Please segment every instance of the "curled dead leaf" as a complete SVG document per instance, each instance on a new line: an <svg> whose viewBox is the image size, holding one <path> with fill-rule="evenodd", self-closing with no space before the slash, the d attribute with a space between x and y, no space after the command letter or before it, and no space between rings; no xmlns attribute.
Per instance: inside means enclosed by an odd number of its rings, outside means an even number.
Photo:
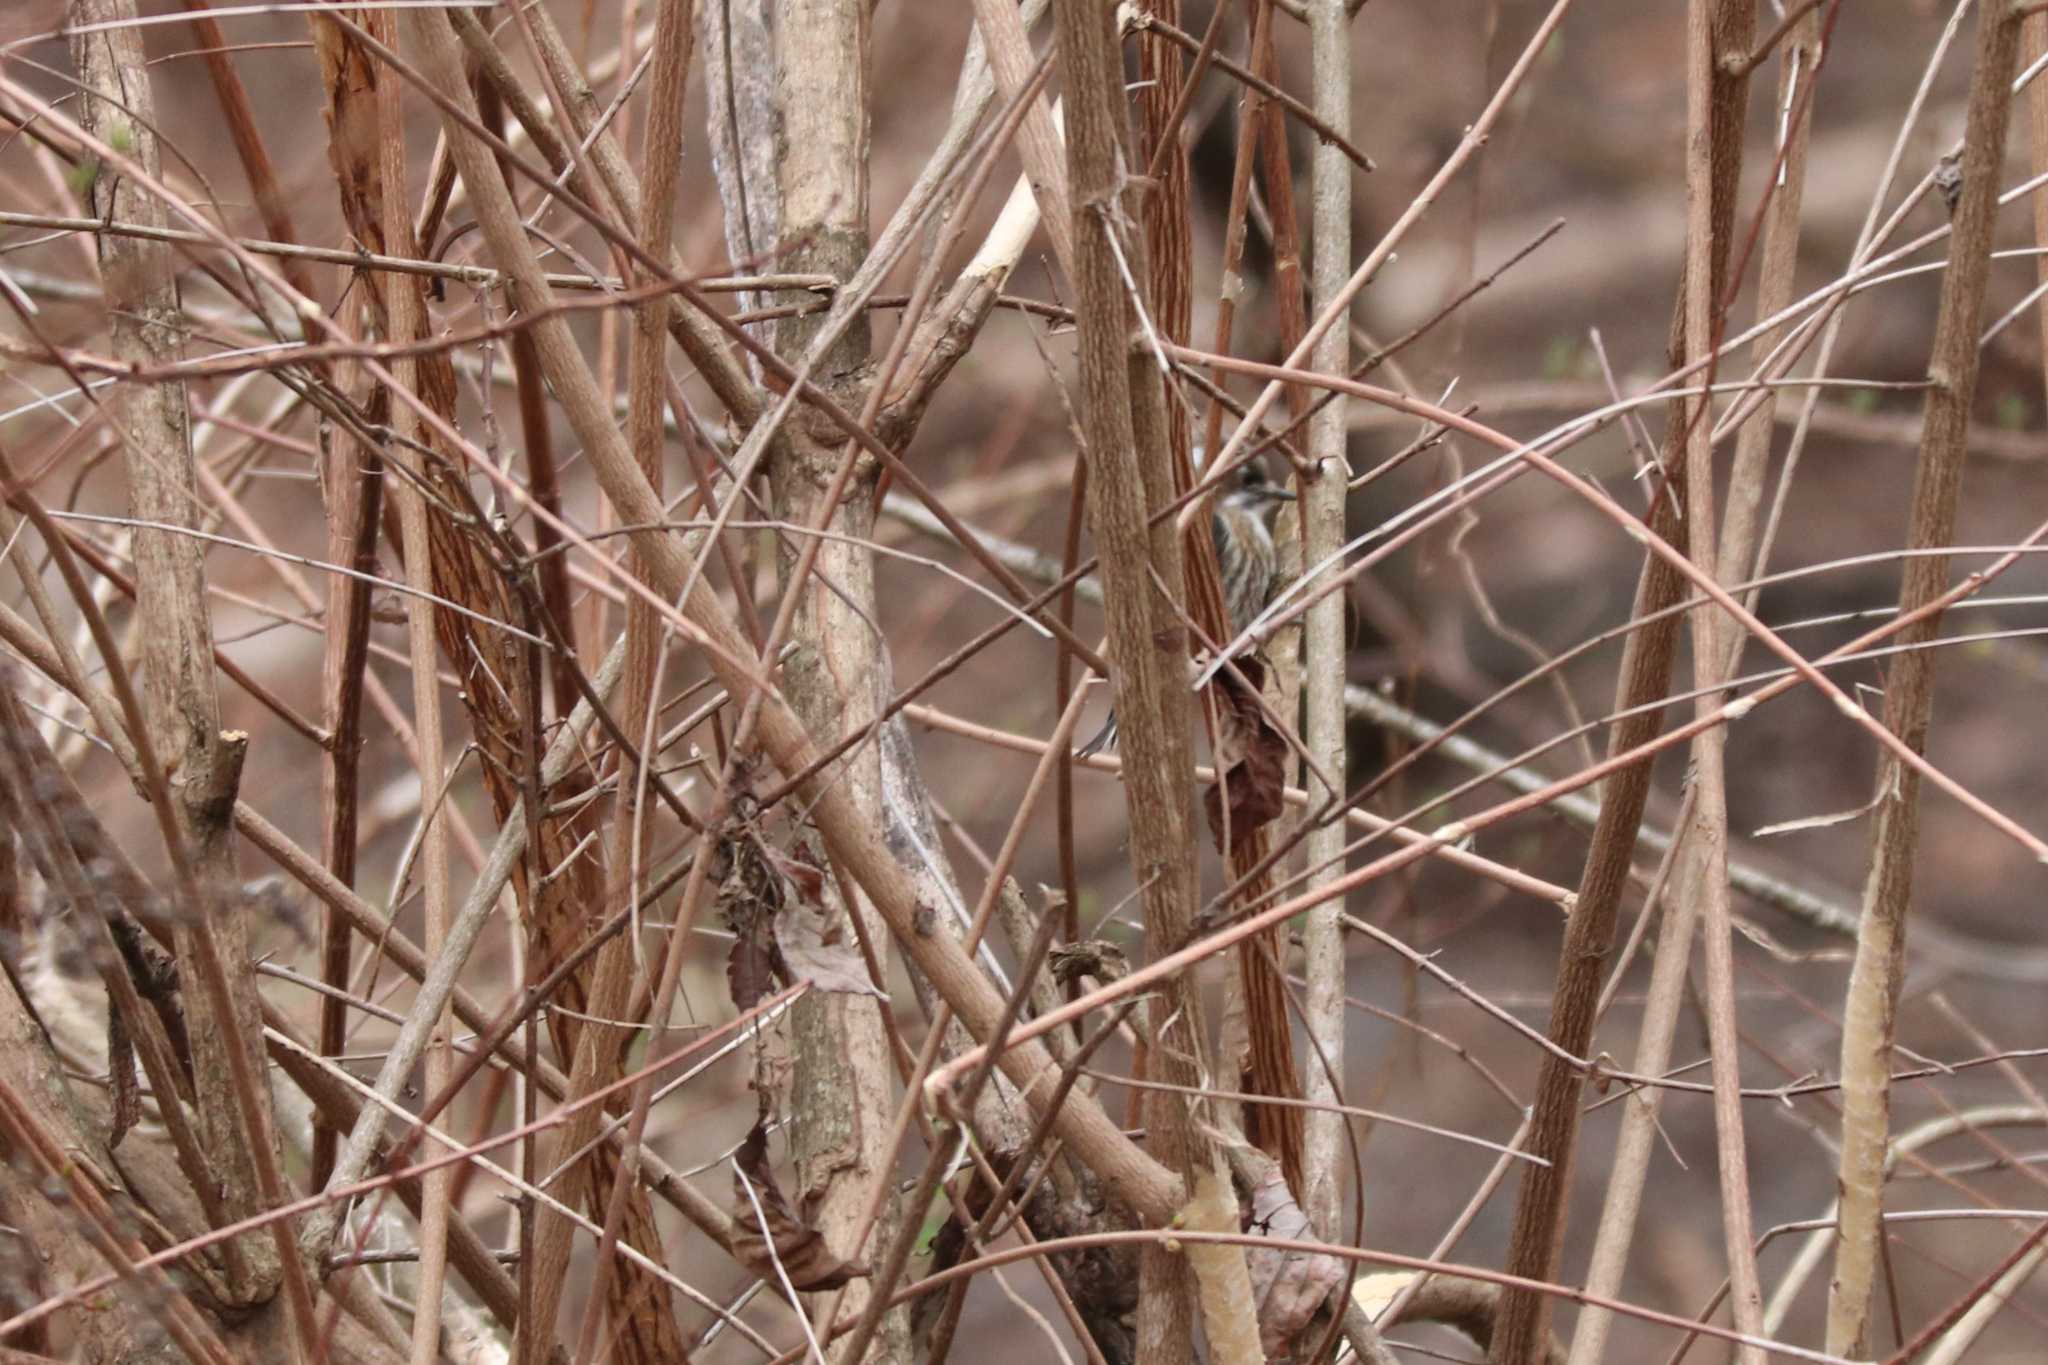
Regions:
<svg viewBox="0 0 2048 1365"><path fill-rule="evenodd" d="M1247 1262L1258 1312L1262 1345L1270 1357L1283 1357L1335 1292L1341 1292L1347 1269L1345 1262L1333 1255L1255 1246L1247 1249ZM1312 1241L1318 1240L1308 1218L1295 1200L1277 1163L1252 1191L1248 1231L1256 1236Z"/></svg>
<svg viewBox="0 0 2048 1365"><path fill-rule="evenodd" d="M1204 805L1210 831L1219 850L1229 854L1283 811L1288 750L1284 738L1268 719L1256 689L1264 673L1254 660L1239 660L1239 668L1252 686L1248 687L1227 673L1218 676L1213 690L1221 700L1216 755L1219 782L1204 793ZM1225 847L1226 823L1230 847Z"/></svg>
<svg viewBox="0 0 2048 1365"><path fill-rule="evenodd" d="M736 1008L747 1011L773 990L775 981L784 975L774 931L774 917L781 898L778 883L760 853L760 843L744 832L721 842L718 852L724 870L716 900L723 920L735 937L726 964L730 995Z"/></svg>
<svg viewBox="0 0 2048 1365"><path fill-rule="evenodd" d="M111 999L108 1004L107 1050L111 1100L111 1116L107 1147L110 1152L119 1146L123 1138L141 1118L142 1109L135 1049L126 1016Z"/></svg>
<svg viewBox="0 0 2048 1365"><path fill-rule="evenodd" d="M767 1161L767 1130L759 1121L734 1155L733 1246L734 1255L749 1272L772 1281L778 1278L777 1266L796 1292L818 1292L839 1288L853 1278L864 1278L872 1272L865 1263L844 1260L831 1252L822 1234L796 1216L775 1181Z"/></svg>
<svg viewBox="0 0 2048 1365"><path fill-rule="evenodd" d="M1054 979L1060 986L1069 986L1084 977L1092 977L1105 984L1113 984L1129 973L1129 961L1122 948L1111 940L1094 939L1056 947L1050 951L1049 960Z"/></svg>
<svg viewBox="0 0 2048 1365"><path fill-rule="evenodd" d="M774 940L787 984L806 979L819 991L872 995L886 1000L886 993L876 987L856 943L852 940L843 918L801 902L789 901L776 914L773 925Z"/></svg>
<svg viewBox="0 0 2048 1365"><path fill-rule="evenodd" d="M815 905L821 905L823 900L824 872L809 849L801 842L787 854L767 843L761 845L762 851L770 867L805 900Z"/></svg>
<svg viewBox="0 0 2048 1365"><path fill-rule="evenodd" d="M719 852L724 870L717 898L723 919L735 938L727 960L728 984L736 1008L747 1010L779 986L808 981L819 991L887 996L876 986L844 922L824 901L824 871L802 842L786 853L743 826L724 841Z"/></svg>

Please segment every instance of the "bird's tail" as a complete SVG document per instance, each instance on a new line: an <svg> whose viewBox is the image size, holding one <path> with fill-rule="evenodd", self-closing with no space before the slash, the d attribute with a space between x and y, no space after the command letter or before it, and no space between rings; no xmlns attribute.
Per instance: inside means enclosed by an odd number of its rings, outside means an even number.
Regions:
<svg viewBox="0 0 2048 1365"><path fill-rule="evenodd" d="M1117 740L1118 724L1116 714L1113 708L1103 726L1095 735L1076 751L1076 756L1084 758L1113 749Z"/></svg>

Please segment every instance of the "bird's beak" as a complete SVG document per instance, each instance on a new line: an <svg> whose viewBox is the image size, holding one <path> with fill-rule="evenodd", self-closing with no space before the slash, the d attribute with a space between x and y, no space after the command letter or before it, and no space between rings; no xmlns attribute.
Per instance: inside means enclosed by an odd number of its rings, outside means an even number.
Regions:
<svg viewBox="0 0 2048 1365"><path fill-rule="evenodd" d="M1275 501L1288 502L1294 502L1298 500L1296 494L1276 485L1269 485L1263 492L1263 496Z"/></svg>

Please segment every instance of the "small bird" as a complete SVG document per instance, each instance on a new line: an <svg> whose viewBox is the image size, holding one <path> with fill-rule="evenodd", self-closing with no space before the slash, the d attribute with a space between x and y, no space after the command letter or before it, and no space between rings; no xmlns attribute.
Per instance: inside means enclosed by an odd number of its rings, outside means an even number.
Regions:
<svg viewBox="0 0 2048 1365"><path fill-rule="evenodd" d="M1212 507L1211 532L1232 636L1244 629L1267 604L1279 560L1269 520L1280 503L1295 501L1295 495L1271 481L1260 462L1255 459L1241 465L1226 479L1226 489ZM1113 710L1100 731L1077 752L1083 758L1114 746L1118 723Z"/></svg>

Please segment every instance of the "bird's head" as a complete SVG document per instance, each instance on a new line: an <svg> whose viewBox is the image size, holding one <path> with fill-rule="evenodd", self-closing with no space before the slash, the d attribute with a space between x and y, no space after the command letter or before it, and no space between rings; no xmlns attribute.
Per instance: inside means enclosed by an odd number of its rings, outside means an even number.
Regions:
<svg viewBox="0 0 2048 1365"><path fill-rule="evenodd" d="M1242 510L1263 518L1281 503L1296 501L1296 495L1271 480L1259 460L1254 459L1246 462L1233 471L1226 481L1222 502L1225 507Z"/></svg>

